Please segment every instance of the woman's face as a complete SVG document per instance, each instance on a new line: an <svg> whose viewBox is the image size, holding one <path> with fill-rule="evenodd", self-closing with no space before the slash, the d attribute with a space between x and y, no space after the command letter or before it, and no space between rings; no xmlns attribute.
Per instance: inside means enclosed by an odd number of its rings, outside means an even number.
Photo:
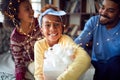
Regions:
<svg viewBox="0 0 120 80"><path fill-rule="evenodd" d="M52 46L57 43L58 43L59 40L62 34L62 24L60 18L61 17L50 15L45 15L42 20L42 28L41 29L43 34L47 40L48 44Z"/></svg>
<svg viewBox="0 0 120 80"><path fill-rule="evenodd" d="M19 7L19 10L18 17L20 20L20 22L30 23L33 22L34 12L32 8L31 3L28 1L25 1L21 2L21 3Z"/></svg>

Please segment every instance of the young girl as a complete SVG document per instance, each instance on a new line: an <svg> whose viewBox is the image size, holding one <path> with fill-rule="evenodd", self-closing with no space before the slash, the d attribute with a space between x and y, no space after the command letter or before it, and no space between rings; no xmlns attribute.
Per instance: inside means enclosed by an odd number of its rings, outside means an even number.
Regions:
<svg viewBox="0 0 120 80"><path fill-rule="evenodd" d="M37 41L36 42L34 47L35 57L35 72L34 77L35 75L35 80L57 80L78 80L81 75L89 68L90 64L90 58L89 56L84 49L75 44L74 42L69 36L62 34L63 32L63 22L61 16L65 15L66 13L64 11L60 11L55 8L55 7L51 5L47 5L42 9L43 13L40 16L39 21L41 28L42 34L43 34L45 38L41 40ZM63 60L63 65L62 63L62 59L59 59L61 55L63 55L62 51L60 51L59 50L64 50L65 52L63 53L67 54L67 48L68 50L70 45L73 49L70 54L73 54L69 56L70 57L65 59L67 60ZM64 68L64 69L61 69L61 67L63 68L64 62L64 61L68 61L69 62L71 60L73 62L71 63L65 67ZM53 49L55 49L55 48L62 48L57 51ZM61 49L66 47L66 52L65 49ZM69 44L69 46L65 46ZM51 57L52 55L53 53L53 57ZM57 54L60 56L56 56ZM65 57L63 56L62 56L63 58ZM49 62L48 63L48 64L45 63ZM53 65L53 66L51 65L52 63ZM48 55L50 56L45 56ZM54 55L55 53L56 55ZM67 59L71 59L69 60ZM55 46L56 44L56 47ZM49 58L51 59L48 59ZM56 68L57 67L59 68Z"/></svg>

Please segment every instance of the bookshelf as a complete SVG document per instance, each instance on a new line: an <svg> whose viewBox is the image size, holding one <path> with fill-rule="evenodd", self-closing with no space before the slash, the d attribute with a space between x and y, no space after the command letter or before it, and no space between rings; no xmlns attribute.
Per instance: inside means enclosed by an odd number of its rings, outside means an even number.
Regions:
<svg viewBox="0 0 120 80"><path fill-rule="evenodd" d="M93 16L97 15L102 2L102 0L80 0L80 30L82 31L84 28L84 26L88 19ZM91 53L92 45L92 40L87 44L86 45L86 50L89 52L87 53Z"/></svg>
<svg viewBox="0 0 120 80"><path fill-rule="evenodd" d="M73 38L79 35L79 34L84 28L84 26L86 22L90 17L95 15L98 14L99 4L99 2L102 0L55 0L55 2L59 2L57 3L57 7L59 4L59 8L67 12L67 16L65 17L65 21L63 21L67 24L67 28L73 29L74 31L76 30L78 31L74 32L73 31L74 35L73 34L69 36L72 36ZM77 26L79 28L74 28ZM54 2L54 0L53 0L53 4ZM68 33L70 33L69 31ZM72 30L71 31L72 33Z"/></svg>
<svg viewBox="0 0 120 80"><path fill-rule="evenodd" d="M80 11L81 9L80 14L80 30L83 30L84 28L84 26L88 19L93 16L97 15L99 10L100 6L102 0L80 0L80 4L81 2L80 7Z"/></svg>

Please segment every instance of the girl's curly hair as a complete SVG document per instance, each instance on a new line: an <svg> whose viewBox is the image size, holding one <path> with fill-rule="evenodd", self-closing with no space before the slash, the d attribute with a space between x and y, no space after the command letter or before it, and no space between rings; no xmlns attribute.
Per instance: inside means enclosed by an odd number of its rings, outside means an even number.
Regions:
<svg viewBox="0 0 120 80"><path fill-rule="evenodd" d="M15 25L19 25L20 20L19 19L18 17L19 9L20 4L25 1L30 1L28 0L2 0L0 5L0 9L3 15L4 15L4 19L3 24L7 27L15 27Z"/></svg>
<svg viewBox="0 0 120 80"><path fill-rule="evenodd" d="M41 10L42 13L48 9L50 8L56 11L58 11L58 8L55 6L51 4L46 4Z"/></svg>

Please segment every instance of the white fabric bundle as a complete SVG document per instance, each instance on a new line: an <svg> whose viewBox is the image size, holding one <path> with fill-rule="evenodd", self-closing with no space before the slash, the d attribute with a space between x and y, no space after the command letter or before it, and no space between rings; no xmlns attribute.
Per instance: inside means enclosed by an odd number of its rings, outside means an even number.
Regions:
<svg viewBox="0 0 120 80"><path fill-rule="evenodd" d="M54 46L49 48L45 53L44 68L45 77L46 79L44 80L49 80L47 79L52 80L56 80L57 77L65 70L66 70L67 67L72 63L73 59L72 57L74 52L74 48L73 47L68 45L64 46L59 44L55 44Z"/></svg>

